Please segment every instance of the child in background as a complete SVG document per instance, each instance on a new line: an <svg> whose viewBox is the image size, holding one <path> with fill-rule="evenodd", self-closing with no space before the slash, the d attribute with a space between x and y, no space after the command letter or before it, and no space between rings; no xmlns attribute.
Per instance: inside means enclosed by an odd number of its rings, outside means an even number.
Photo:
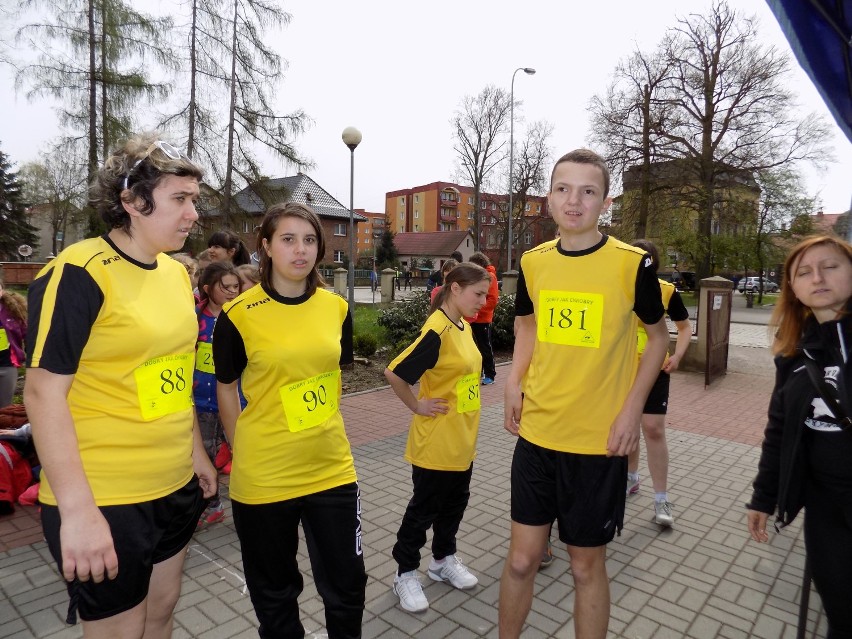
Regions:
<svg viewBox="0 0 852 639"><path fill-rule="evenodd" d="M442 266L440 272L441 280L442 282L446 281L446 275L460 263L451 257ZM430 302L433 302L442 288L442 284L431 289L430 294Z"/></svg>
<svg viewBox="0 0 852 639"><path fill-rule="evenodd" d="M24 297L16 293L4 289L2 280L0 280L0 408L7 406L12 404L18 377L18 367L22 366L25 360L24 347L27 329L27 303Z"/></svg>
<svg viewBox="0 0 852 639"><path fill-rule="evenodd" d="M253 264L244 264L237 267L236 268L240 281L240 293L244 292L253 286L260 283L261 280L258 266L252 263Z"/></svg>
<svg viewBox="0 0 852 639"><path fill-rule="evenodd" d="M475 316L484 304L490 283L490 275L482 267L465 263L448 270L443 286L432 302L431 313L416 340L389 364L385 375L394 392L414 414L410 428L405 457L412 465L413 495L406 509L392 554L399 566L392 589L399 597L402 608L410 612L423 612L429 606L418 577L421 548L425 545L427 529L433 528L432 559L427 573L433 581L446 581L458 589L472 589L478 582L456 555L456 536L469 500L469 490L479 424L480 406L479 389L482 360L464 316ZM416 397L410 387L420 380L419 393Z"/></svg>
<svg viewBox="0 0 852 639"><path fill-rule="evenodd" d="M193 379L193 395L201 434L205 449L211 462L216 462L220 445L226 445L217 402L217 387L213 362L212 339L214 326L224 304L234 299L240 293L240 279L235 269L229 262L214 262L205 268L199 279L199 292L201 301L196 308L199 329L196 347L196 364ZM226 515L217 490L198 522L198 527L203 527L223 520Z"/></svg>

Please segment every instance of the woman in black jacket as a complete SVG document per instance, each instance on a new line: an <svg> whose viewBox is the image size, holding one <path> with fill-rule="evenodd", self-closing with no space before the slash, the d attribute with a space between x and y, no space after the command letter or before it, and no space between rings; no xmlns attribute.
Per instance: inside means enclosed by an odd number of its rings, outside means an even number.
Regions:
<svg viewBox="0 0 852 639"><path fill-rule="evenodd" d="M793 248L785 263L783 288L771 322L777 329L773 351L776 355L776 382L769 408L768 421L752 499L748 506L748 530L754 541L767 542L766 524L769 516L777 511L777 530L790 523L804 506L805 547L812 567L814 582L823 602L829 624L828 639L852 639L852 459L852 328L852 245L835 237L811 237ZM815 382L811 378L808 368L814 372Z"/></svg>

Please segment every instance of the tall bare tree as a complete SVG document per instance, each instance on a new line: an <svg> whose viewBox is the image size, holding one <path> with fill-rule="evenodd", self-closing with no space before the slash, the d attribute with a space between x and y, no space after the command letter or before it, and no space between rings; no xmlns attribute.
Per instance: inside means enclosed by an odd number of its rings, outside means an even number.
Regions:
<svg viewBox="0 0 852 639"><path fill-rule="evenodd" d="M508 123L510 108L510 96L502 89L493 85L487 85L477 96L466 96L451 121L454 134L454 150L462 178L470 184L474 192L474 223L475 245L478 250L480 243L480 223L481 213L480 206L482 189L490 174L506 155L506 146L505 133Z"/></svg>
<svg viewBox="0 0 852 639"><path fill-rule="evenodd" d="M724 1L716 0L707 15L693 14L679 20L666 44L665 57L671 70L662 87L673 119L657 129L664 146L663 157L678 160L689 176L683 183L690 190L688 202L698 215L698 257L695 269L699 278L710 275L714 211L728 189L727 182L734 176L787 166L803 161L825 161L829 130L824 121L814 114L801 117L796 113L794 95L786 83L789 72L789 57L759 43L753 18L742 17Z"/></svg>
<svg viewBox="0 0 852 639"><path fill-rule="evenodd" d="M637 52L617 68L615 81L606 95L592 100L593 140L600 144L616 173L623 169L634 181L630 192L638 194L635 212L630 201L624 202L624 217L635 215L636 223L623 230L646 236L652 218L665 221L667 235L677 235L681 249L694 258L698 278L708 276L714 263L714 225L725 224L719 217L727 210L737 217L736 184L751 189L758 171L793 166L805 161L818 163L829 159L828 125L816 115L800 116L789 83L789 57L760 43L753 18L742 17L723 0L715 0L708 12L680 18L651 55ZM691 210L698 220L697 231L678 217L678 211Z"/></svg>
<svg viewBox="0 0 852 639"><path fill-rule="evenodd" d="M533 123L528 127L513 155L514 167L512 173L513 211L511 216L507 215L503 222L500 237L500 259L497 265L499 271L502 266L502 258L506 255L507 231L508 224L512 223L513 255L519 260L523 250L525 234L541 221L540 216L528 215L527 208L531 201L531 197L545 195L549 188L549 180L552 163L552 149L549 144L554 128L551 123L541 120ZM505 184L508 178L501 177L501 184ZM511 269L513 265L506 265L506 270Z"/></svg>
<svg viewBox="0 0 852 639"><path fill-rule="evenodd" d="M590 140L602 153L617 184L628 167L641 166L638 200L623 202L621 229L636 239L645 237L656 184L652 176L651 166L661 158L657 148L664 143L657 132L671 118L669 106L661 90L672 68L660 50L648 55L636 49L632 55L618 64L605 95L593 97L589 107L592 117Z"/></svg>
<svg viewBox="0 0 852 639"><path fill-rule="evenodd" d="M25 164L19 172L23 182L23 195L32 207L42 207L52 232L52 254L57 255L65 246L70 226L84 222L83 210L87 199L87 185L86 164L80 144L64 141L54 146L51 150L41 153L38 161Z"/></svg>

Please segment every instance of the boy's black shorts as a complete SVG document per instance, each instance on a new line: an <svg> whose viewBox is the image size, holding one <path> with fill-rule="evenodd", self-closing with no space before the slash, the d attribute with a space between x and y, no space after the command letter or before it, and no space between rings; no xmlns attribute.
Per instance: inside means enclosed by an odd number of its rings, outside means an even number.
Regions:
<svg viewBox="0 0 852 639"><path fill-rule="evenodd" d="M667 412L667 407L670 389L670 374L661 370L650 391L643 410L643 414L656 414L665 415Z"/></svg>
<svg viewBox="0 0 852 639"><path fill-rule="evenodd" d="M113 580L105 579L101 583L74 581L67 584L70 599L68 623L75 623L78 609L80 618L86 621L94 621L111 617L135 607L147 597L153 565L171 558L187 546L195 530L199 518L206 505L197 477L193 477L184 487L164 497L150 501L133 504L99 507L109 525L118 559L118 576ZM43 504L41 508L42 525L49 549L62 574L62 560L60 542L60 515L57 507Z"/></svg>
<svg viewBox="0 0 852 639"><path fill-rule="evenodd" d="M606 546L623 527L627 458L566 453L543 448L519 437L514 453L511 472L511 518L516 523L533 526L550 525L554 520L558 521L560 540L569 545L582 547Z"/></svg>

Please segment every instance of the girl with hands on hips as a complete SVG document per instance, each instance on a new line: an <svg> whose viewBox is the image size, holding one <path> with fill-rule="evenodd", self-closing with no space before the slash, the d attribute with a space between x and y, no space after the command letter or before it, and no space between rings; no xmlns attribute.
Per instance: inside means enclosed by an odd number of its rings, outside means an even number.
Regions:
<svg viewBox="0 0 852 639"><path fill-rule="evenodd" d="M384 373L394 392L413 413L404 459L412 464L413 495L406 509L392 554L398 565L393 587L403 609L410 612L423 612L429 607L418 577L421 547L425 546L428 528L433 527L432 560L427 574L435 581L445 581L455 588L466 589L474 587L478 582L456 555L456 536L467 505L479 424L480 402L479 392L482 359L472 335L470 324L463 318L475 316L485 302L491 279L487 271L479 266L463 262L447 274L443 287L432 301L431 312L417 339L390 363ZM419 381L419 389L416 397L411 387Z"/></svg>

